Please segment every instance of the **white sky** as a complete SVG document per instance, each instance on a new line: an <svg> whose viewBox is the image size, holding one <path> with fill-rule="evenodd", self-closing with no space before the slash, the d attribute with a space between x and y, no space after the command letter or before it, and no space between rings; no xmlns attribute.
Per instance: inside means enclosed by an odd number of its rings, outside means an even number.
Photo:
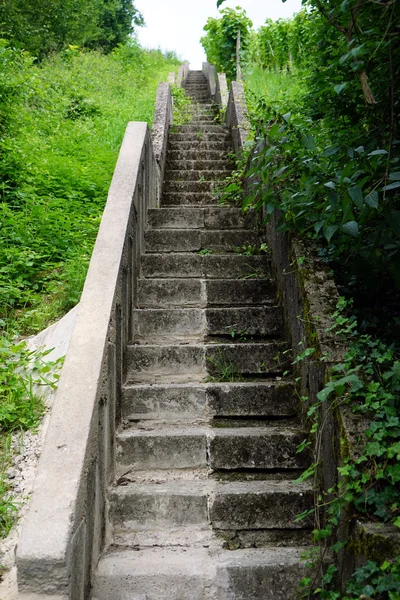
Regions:
<svg viewBox="0 0 400 600"><path fill-rule="evenodd" d="M164 50L174 50L181 58L189 61L192 69L201 69L201 64L205 59L203 49L199 41L204 34L203 29L208 17L218 17L219 13L216 7L216 0L136 0L135 5L143 15L146 23L146 27L138 28L138 36L140 44L148 48L160 48ZM277 19L290 17L301 9L301 0L288 0L284 3L280 0L229 0L221 5L221 9L228 7L233 8L238 5L245 9L248 16L253 22L253 28L256 29L262 25L267 18Z"/></svg>

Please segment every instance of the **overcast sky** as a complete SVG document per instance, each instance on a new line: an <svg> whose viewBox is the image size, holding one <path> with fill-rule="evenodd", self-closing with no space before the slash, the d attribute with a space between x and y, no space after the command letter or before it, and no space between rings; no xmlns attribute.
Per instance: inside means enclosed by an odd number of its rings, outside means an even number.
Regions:
<svg viewBox="0 0 400 600"><path fill-rule="evenodd" d="M217 17L219 13L216 7L216 0L135 0L135 6L142 12L147 26L138 30L138 37L141 44L148 48L161 48L165 50L175 50L181 58L189 61L192 69L199 69L205 58L199 39L204 35L203 28L209 16ZM284 3L280 0L241 0L241 2L228 0L221 7L234 7L238 5L245 9L247 14L253 22L253 27L256 29L262 25L268 17L273 19L290 17L301 9L301 0L288 0Z"/></svg>

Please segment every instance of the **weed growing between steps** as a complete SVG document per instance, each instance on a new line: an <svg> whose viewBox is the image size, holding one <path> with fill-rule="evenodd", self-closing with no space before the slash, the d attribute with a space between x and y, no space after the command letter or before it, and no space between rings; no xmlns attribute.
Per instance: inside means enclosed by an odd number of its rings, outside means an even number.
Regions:
<svg viewBox="0 0 400 600"><path fill-rule="evenodd" d="M345 595L337 590L337 579L341 575L333 564L323 573L323 562L328 549L341 554L351 542L350 538L341 540L336 539L338 529L349 533L351 522L356 517L366 517L370 520L400 527L400 417L399 406L400 384L400 354L398 346L388 344L370 335L358 333L356 318L350 314L352 304L341 298L332 319L332 331L347 344L348 349L343 362L332 367L332 376L325 388L318 393L316 402L309 407L307 414L311 424L310 433L316 436L313 465L302 474L298 482L314 477L317 490L321 442L324 435L325 422L319 422L322 405L326 406L334 415L339 406L361 419L365 427L354 448L345 449L346 459L339 469L339 484L316 498L314 540L317 546L307 558L318 574L315 579L305 578L302 582L302 598L318 597L324 600L371 598L395 600L399 598L400 586L400 556L393 560L385 559L380 563L371 560L355 572L351 580L346 586ZM297 356L297 361L306 359L313 349L309 349ZM304 440L298 451L311 446L311 441ZM311 516L308 512L298 516L299 520ZM329 360L328 356L321 359Z"/></svg>

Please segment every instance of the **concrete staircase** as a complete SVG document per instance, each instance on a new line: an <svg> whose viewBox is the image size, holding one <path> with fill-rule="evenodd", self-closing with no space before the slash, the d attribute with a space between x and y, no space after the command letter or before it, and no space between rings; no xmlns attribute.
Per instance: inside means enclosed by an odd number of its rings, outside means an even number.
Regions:
<svg viewBox="0 0 400 600"><path fill-rule="evenodd" d="M305 569L299 557L308 541L307 523L295 521L296 515L313 505L311 485L290 483L307 465L307 455L295 451L303 436L293 382L282 374L291 366L280 309L276 304L276 291L269 275L267 256L236 254L232 248L259 244L254 215L243 216L239 208L216 206L212 188L231 171L227 154L232 150L228 131L216 122L205 79L201 72L191 71L184 87L193 100L193 122L173 129L169 136L162 208L149 210L146 242L137 289L138 302L133 315L134 339L128 350L127 375L121 399L121 425L116 438L117 480L109 492L109 547L100 561L93 583L92 600L292 600Z"/></svg>

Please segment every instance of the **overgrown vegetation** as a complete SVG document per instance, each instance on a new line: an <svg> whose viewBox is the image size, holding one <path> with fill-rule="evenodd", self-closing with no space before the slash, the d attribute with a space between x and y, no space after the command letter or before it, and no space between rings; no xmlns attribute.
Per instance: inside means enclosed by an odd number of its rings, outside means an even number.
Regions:
<svg viewBox="0 0 400 600"><path fill-rule="evenodd" d="M157 86L180 64L175 54L142 49L134 38L129 38L133 25L142 21L131 0L88 0L84 2L6 1L0 5L0 33L8 39L0 39L0 537L8 533L18 511L5 475L10 462L11 433L36 428L44 409L39 386L45 384L49 367L42 352L32 353L20 340L20 336L38 332L78 303L118 153L127 123L131 120L147 121L151 125ZM178 118L184 118L185 101L178 97Z"/></svg>
<svg viewBox="0 0 400 600"><path fill-rule="evenodd" d="M245 82L254 137L235 176L221 196L225 200L241 201L244 210L254 207L265 212L267 220L273 214L277 216L279 230L311 240L319 249L317 260L328 263L344 298L333 317L335 333L347 344L348 350L342 363L335 366L327 386L309 409L312 433L324 436L323 425L318 419L322 405L334 411L340 406L365 418L366 428L356 452L351 452L339 471L339 485L319 497L314 535L318 557L324 556L326 546L338 553L343 552L348 540L334 537L355 516L400 527L400 415L399 356L400 222L399 199L400 182L398 112L398 84L400 80L399 5L395 0L328 0L307 0L303 10L291 20L268 21L257 33L249 31L248 61ZM400 562L383 558L381 562L369 561L354 573L350 582L344 584L334 565L330 565L318 583L310 578L303 581L302 597L326 600L365 598L380 600L394 600L400 598ZM317 474L319 459L317 443L314 463L302 478ZM306 359L311 347L296 360ZM241 184L244 178L248 181L245 192ZM229 66L230 57L226 54L224 66ZM314 568L319 563L312 558Z"/></svg>
<svg viewBox="0 0 400 600"><path fill-rule="evenodd" d="M20 333L30 333L41 329L50 320L62 315L78 301L114 167L126 125L129 120L147 121L151 124L157 86L178 63L175 57L166 57L159 51L145 51L134 40L128 45L119 47L107 56L97 52L83 52L72 47L35 65L30 56L3 43L0 47L2 132L0 142L0 218L1 222L0 267L0 327L7 331L15 329Z"/></svg>

